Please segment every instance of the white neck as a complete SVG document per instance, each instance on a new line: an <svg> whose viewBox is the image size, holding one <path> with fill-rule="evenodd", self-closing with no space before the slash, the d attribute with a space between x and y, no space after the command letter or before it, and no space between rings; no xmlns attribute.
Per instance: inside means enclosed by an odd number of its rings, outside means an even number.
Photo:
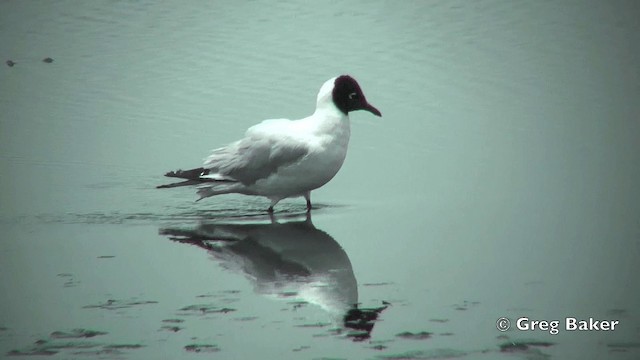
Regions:
<svg viewBox="0 0 640 360"><path fill-rule="evenodd" d="M338 77L333 77L325 82L320 89L317 96L316 108L314 113L312 117L329 118L339 120L345 120L348 122L349 118L336 107L333 101L333 92L335 81Z"/></svg>

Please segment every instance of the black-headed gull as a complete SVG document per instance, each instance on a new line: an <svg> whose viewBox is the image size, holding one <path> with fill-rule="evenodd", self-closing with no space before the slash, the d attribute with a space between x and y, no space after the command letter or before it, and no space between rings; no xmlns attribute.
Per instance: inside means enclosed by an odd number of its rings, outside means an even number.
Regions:
<svg viewBox="0 0 640 360"><path fill-rule="evenodd" d="M368 103L357 81L347 74L327 80L322 86L318 94L315 112L310 116L299 120L279 119L266 120L248 129L244 138L221 148L215 149L205 161L203 166L193 169L167 172L165 176L186 179L180 182L158 186L164 188L191 185L197 186L200 199L216 195L232 193L262 196L272 200L268 211L273 213L273 207L283 198L303 196L306 200L307 210L311 209L310 192L324 185L334 177L341 167L346 156L350 134L349 111L366 110L378 116L382 115L375 107Z"/></svg>

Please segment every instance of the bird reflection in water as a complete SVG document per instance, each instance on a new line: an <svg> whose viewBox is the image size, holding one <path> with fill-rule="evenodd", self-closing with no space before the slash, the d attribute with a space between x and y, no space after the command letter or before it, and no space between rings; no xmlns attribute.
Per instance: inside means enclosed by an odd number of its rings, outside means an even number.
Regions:
<svg viewBox="0 0 640 360"><path fill-rule="evenodd" d="M314 226L309 212L304 220L278 222L272 215L269 223L236 223L202 222L194 228L177 227L160 229L160 234L168 236L171 240L186 244L194 245L208 251L223 267L243 274L252 282L257 293L278 297L294 294L299 300L319 306L347 330L347 336L355 341L368 339L378 316L387 307L371 308L359 308L357 283L350 260L344 250L330 235Z"/></svg>

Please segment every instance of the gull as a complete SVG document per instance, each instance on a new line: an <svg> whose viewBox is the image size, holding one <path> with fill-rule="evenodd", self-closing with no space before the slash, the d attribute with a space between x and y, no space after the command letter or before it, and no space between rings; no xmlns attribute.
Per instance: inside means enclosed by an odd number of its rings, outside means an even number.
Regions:
<svg viewBox="0 0 640 360"><path fill-rule="evenodd" d="M315 112L309 116L298 120L280 119L269 119L249 128L242 139L213 150L210 156L205 159L203 166L187 170L168 171L164 176L184 179L179 182L159 186L156 188L169 188L181 186L195 186L200 197L197 201L216 195L235 193L267 197L271 202L268 212L272 213L276 204L283 199L293 197L305 197L308 212L312 208L310 193L330 181L340 169L346 156L350 135L349 112L359 110L364 110L381 117L380 111L368 103L357 81L349 75L342 75L330 79L323 84L318 93Z"/></svg>

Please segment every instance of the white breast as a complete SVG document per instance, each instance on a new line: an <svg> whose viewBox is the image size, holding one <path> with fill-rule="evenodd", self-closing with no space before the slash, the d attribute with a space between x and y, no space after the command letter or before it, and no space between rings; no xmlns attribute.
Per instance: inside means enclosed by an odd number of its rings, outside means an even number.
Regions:
<svg viewBox="0 0 640 360"><path fill-rule="evenodd" d="M336 111L317 113L309 117L295 122L299 128L296 132L301 139L309 145L309 153L298 162L289 165L281 168L274 174L264 179L258 181L250 187L251 191L264 196L284 197L298 196L322 186L332 179L340 169L346 156L350 135L350 128L349 117L336 110Z"/></svg>

